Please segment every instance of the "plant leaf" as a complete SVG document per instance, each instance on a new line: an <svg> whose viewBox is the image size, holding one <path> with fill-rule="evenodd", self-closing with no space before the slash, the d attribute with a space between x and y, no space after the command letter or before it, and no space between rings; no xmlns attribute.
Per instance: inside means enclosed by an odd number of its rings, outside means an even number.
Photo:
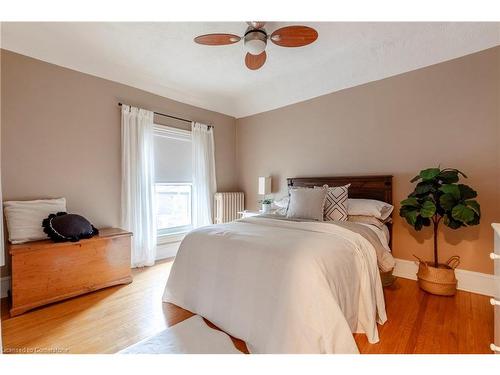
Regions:
<svg viewBox="0 0 500 375"><path fill-rule="evenodd" d="M453 229L457 229L461 227L463 224L459 221L457 221L447 215L444 218L444 224L449 227Z"/></svg>
<svg viewBox="0 0 500 375"><path fill-rule="evenodd" d="M413 211L417 211L418 209L417 207L409 206L401 206L400 209L400 216L404 217L408 212Z"/></svg>
<svg viewBox="0 0 500 375"><path fill-rule="evenodd" d="M471 226L476 225L478 225L480 222L480 215L475 214L474 217L474 219L468 223L467 224Z"/></svg>
<svg viewBox="0 0 500 375"><path fill-rule="evenodd" d="M466 178L468 178L466 174L461 171L457 169L452 168L448 168L444 170L451 170L455 171L463 177Z"/></svg>
<svg viewBox="0 0 500 375"><path fill-rule="evenodd" d="M425 181L431 180L438 176L440 172L440 169L438 168L430 168L420 171L419 176Z"/></svg>
<svg viewBox="0 0 500 375"><path fill-rule="evenodd" d="M417 195L426 194L435 189L431 181L421 181L423 182L418 183L414 191Z"/></svg>
<svg viewBox="0 0 500 375"><path fill-rule="evenodd" d="M420 175L418 175L414 177L409 181L412 183L413 183L417 181L421 178Z"/></svg>
<svg viewBox="0 0 500 375"><path fill-rule="evenodd" d="M439 190L446 194L451 194L456 200L460 199L460 191L458 185L452 184L445 184L440 187Z"/></svg>
<svg viewBox="0 0 500 375"><path fill-rule="evenodd" d="M451 213L453 219L462 223L466 223L471 222L474 218L474 214L475 214L473 210L462 204L458 204L453 208Z"/></svg>
<svg viewBox="0 0 500 375"><path fill-rule="evenodd" d="M439 175L439 178L443 183L448 184L455 183L459 181L458 171L453 169L445 169L447 170L442 170Z"/></svg>
<svg viewBox="0 0 500 375"><path fill-rule="evenodd" d="M449 220L449 219L448 215L444 215L443 218L443 223L448 226Z"/></svg>
<svg viewBox="0 0 500 375"><path fill-rule="evenodd" d="M418 204L417 198L413 197L410 197L406 199L405 198L402 202L401 200L401 206L408 206L415 207L419 207L419 202Z"/></svg>
<svg viewBox="0 0 500 375"><path fill-rule="evenodd" d="M463 184L459 184L458 186L460 194L461 199L465 200L470 199L477 197L477 192L468 186Z"/></svg>
<svg viewBox="0 0 500 375"><path fill-rule="evenodd" d="M435 213L436 211L436 207L433 201L431 200L426 200L423 204L420 210L420 215L424 218L428 218L432 217Z"/></svg>
<svg viewBox="0 0 500 375"><path fill-rule="evenodd" d="M408 223L409 224L414 227L417 220L417 210L411 210L413 211L408 211L403 215L406 220Z"/></svg>
<svg viewBox="0 0 500 375"><path fill-rule="evenodd" d="M422 229L423 225L422 217L421 216L417 216L416 220L413 226L414 226L414 228L418 231L420 231Z"/></svg>
<svg viewBox="0 0 500 375"><path fill-rule="evenodd" d="M478 202L474 200L468 200L464 203L470 208L479 216L481 215L480 210L480 206Z"/></svg>
<svg viewBox="0 0 500 375"><path fill-rule="evenodd" d="M455 206L457 201L453 195L449 193L444 193L446 194L441 195L439 199L439 202L443 209L447 211L448 211L452 210L454 206Z"/></svg>

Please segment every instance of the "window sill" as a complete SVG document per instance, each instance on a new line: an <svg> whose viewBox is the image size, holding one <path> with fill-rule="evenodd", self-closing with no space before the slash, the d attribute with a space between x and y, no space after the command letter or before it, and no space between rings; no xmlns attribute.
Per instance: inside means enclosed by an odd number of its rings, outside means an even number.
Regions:
<svg viewBox="0 0 500 375"><path fill-rule="evenodd" d="M164 244L178 242L182 241L182 240L188 232L189 231L184 231L186 232L181 232L175 233L165 234L157 236L157 244L162 245L160 244Z"/></svg>

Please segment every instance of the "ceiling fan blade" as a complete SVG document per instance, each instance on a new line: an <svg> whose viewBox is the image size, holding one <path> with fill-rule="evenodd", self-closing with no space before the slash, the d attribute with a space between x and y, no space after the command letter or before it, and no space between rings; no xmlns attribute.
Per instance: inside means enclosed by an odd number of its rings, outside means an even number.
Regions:
<svg viewBox="0 0 500 375"><path fill-rule="evenodd" d="M267 56L265 51L258 55L253 55L249 53L247 53L245 59L245 63L248 69L252 70L256 70L262 67L264 64L266 60Z"/></svg>
<svg viewBox="0 0 500 375"><path fill-rule="evenodd" d="M315 29L305 26L300 26L290 26L281 28L277 30L272 33L270 38L272 42L280 46L285 47L298 47L307 45L314 42L317 39L318 35L317 31Z"/></svg>
<svg viewBox="0 0 500 375"><path fill-rule="evenodd" d="M199 44L206 45L227 45L237 43L241 39L239 36L232 34L226 34L222 33L220 34L211 34L201 35L194 38L194 41Z"/></svg>

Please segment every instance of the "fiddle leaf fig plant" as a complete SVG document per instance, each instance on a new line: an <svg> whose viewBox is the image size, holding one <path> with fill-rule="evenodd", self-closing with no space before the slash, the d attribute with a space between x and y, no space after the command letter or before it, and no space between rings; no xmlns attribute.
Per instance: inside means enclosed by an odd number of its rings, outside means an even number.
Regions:
<svg viewBox="0 0 500 375"><path fill-rule="evenodd" d="M444 169L436 168L429 168L423 170L410 181L413 183L417 182L414 190L407 198L402 201L399 214L414 228L419 231L425 226L433 224L434 234L434 266L438 267L437 233L439 224L442 220L445 225L453 229L457 229L463 226L470 226L479 224L481 215L479 203L475 200L477 193L470 186L458 183L461 177L468 178L465 174L457 169L448 168Z"/></svg>

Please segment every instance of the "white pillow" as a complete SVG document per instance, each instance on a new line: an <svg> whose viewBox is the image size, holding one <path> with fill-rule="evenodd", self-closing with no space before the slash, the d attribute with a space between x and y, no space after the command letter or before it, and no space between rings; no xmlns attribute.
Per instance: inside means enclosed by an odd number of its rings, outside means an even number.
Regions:
<svg viewBox="0 0 500 375"><path fill-rule="evenodd" d="M42 221L50 215L59 212L66 212L66 202L65 198L59 198L57 199L47 199L27 201L6 201L3 203L9 238L9 240L12 244L16 244L45 239L49 237L43 232Z"/></svg>
<svg viewBox="0 0 500 375"><path fill-rule="evenodd" d="M273 205L277 207L278 208L287 208L289 204L289 197L287 196L273 202Z"/></svg>
<svg viewBox="0 0 500 375"><path fill-rule="evenodd" d="M287 196L273 202L273 207L274 211L273 212L275 215L286 216L287 211L289 203L289 197Z"/></svg>
<svg viewBox="0 0 500 375"><path fill-rule="evenodd" d="M385 220L389 217L395 207L385 202L369 199L348 199L348 214L354 216L360 215L365 216L372 216L381 220Z"/></svg>
<svg viewBox="0 0 500 375"><path fill-rule="evenodd" d="M294 188L289 190L290 196L290 200L287 213L287 218L294 218L309 219L319 221L323 221L323 210L326 198L328 192L327 188Z"/></svg>
<svg viewBox="0 0 500 375"><path fill-rule="evenodd" d="M348 217L348 221L360 223L373 225L381 229L386 226L386 224L391 222L391 219L389 218L385 220L381 220L373 216L359 215L351 215Z"/></svg>

